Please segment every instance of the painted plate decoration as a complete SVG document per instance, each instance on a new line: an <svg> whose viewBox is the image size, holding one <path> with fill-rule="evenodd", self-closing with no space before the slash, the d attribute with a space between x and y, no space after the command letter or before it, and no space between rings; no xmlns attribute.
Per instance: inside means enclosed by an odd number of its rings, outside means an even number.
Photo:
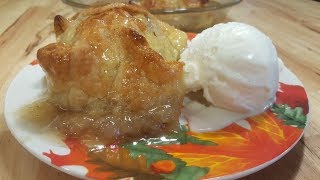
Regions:
<svg viewBox="0 0 320 180"><path fill-rule="evenodd" d="M223 129L214 132L198 133L190 131L187 126L181 126L180 131L160 138L143 139L138 141L122 145L111 145L107 147L102 147L103 151L99 155L95 154L77 139L73 138L57 139L52 137L45 132L33 131L16 115L18 110L37 99L45 92L44 73L35 60L20 72L12 82L8 90L5 101L5 115L7 124L12 133L22 146L35 156L44 162L60 170L77 177L87 179L117 179L141 176L163 179L175 179L179 180L216 178L223 179L233 179L245 176L266 167L284 156L300 139L307 122L307 115L309 110L307 94L300 81L286 67L281 70L279 88L275 104L262 114L248 118L240 123L234 123ZM143 172L143 176L136 172Z"/></svg>

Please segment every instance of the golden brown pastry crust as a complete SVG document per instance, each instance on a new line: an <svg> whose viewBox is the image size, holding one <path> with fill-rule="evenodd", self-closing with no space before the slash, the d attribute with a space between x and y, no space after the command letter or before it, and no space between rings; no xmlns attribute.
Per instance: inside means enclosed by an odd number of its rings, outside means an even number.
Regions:
<svg viewBox="0 0 320 180"><path fill-rule="evenodd" d="M140 136L146 134L158 134L175 128L178 122L184 94L183 75L183 64L177 61L181 52L186 45L187 38L184 33L158 20L145 10L133 5L117 4L90 9L79 14L74 20L70 22L59 16L55 18L55 30L58 42L49 45L39 50L37 56L41 66L47 74L49 94L49 100L66 111L60 118L62 123L54 122L66 135L75 130L71 123L81 122L79 119L90 118L95 122L88 125L90 130L86 127L79 128L78 134L83 131L91 133L101 137L110 136L106 131L115 132L110 135L115 137L126 136ZM99 122L114 123L113 127L103 125L99 126ZM74 112L79 112L76 116Z"/></svg>

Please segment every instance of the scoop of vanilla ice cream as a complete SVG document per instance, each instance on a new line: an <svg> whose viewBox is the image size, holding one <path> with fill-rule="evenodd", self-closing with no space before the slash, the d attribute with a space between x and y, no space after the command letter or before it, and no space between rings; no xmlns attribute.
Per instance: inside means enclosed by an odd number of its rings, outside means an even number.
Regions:
<svg viewBox="0 0 320 180"><path fill-rule="evenodd" d="M272 104L275 98L275 94L278 88L279 76L278 58L276 50L271 40L264 34L257 29L249 25L235 22L231 22L224 24L218 24L204 31L196 36L190 43L188 48L181 54L181 59L185 64L184 68L185 76L185 83L188 91L195 91L203 88L205 99L215 106L235 112L245 113L251 115L259 114Z"/></svg>

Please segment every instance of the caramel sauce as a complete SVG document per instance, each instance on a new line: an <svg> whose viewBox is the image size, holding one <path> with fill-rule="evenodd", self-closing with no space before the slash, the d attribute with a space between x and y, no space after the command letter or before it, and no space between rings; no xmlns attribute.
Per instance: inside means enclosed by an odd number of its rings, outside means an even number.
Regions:
<svg viewBox="0 0 320 180"><path fill-rule="evenodd" d="M49 126L51 122L55 119L62 110L59 108L57 108L50 103L45 99L41 99L37 101L36 101L31 104L24 106L18 113L21 118L23 121L23 123L27 123L33 127L37 129L45 128Z"/></svg>
<svg viewBox="0 0 320 180"><path fill-rule="evenodd" d="M46 133L57 134L61 137L73 137L81 139L82 142L90 147L97 145L122 144L142 138L157 137L171 132L166 131L154 133L140 128L144 127L136 119L140 117L123 116L123 119L119 119L112 114L107 114L93 110L91 111L88 110L80 112L76 112L71 110L65 110L52 103L47 99L41 99L30 104L24 107L19 111L19 115L26 125L36 131L42 132L45 131ZM178 127L172 128L174 131Z"/></svg>
<svg viewBox="0 0 320 180"><path fill-rule="evenodd" d="M108 131L110 128L109 124L104 124L104 122L98 119L94 119L90 114L82 113L79 114L71 111L64 110L48 101L48 99L41 99L20 109L19 114L24 123L34 130L51 135L49 140L59 143L56 138L63 139L67 137L74 137L79 138L81 143L85 145L88 149L88 157L93 164L98 164L107 171L113 171L117 172L114 177L115 179L133 176L137 179L162 179L162 177L153 173L148 167L145 157L141 156L135 159L131 157L129 150L121 147L121 143L130 143L143 137L142 140L147 141L150 136L142 135L141 133L141 137L133 136L122 136L116 139L113 134L109 136L103 136L96 132L98 132L105 127ZM150 138L154 141L161 141L160 138L161 134L157 134L156 138ZM98 127L90 126L88 123L97 123L101 125ZM84 119L88 119L88 121L84 121ZM116 147L116 151L113 147Z"/></svg>

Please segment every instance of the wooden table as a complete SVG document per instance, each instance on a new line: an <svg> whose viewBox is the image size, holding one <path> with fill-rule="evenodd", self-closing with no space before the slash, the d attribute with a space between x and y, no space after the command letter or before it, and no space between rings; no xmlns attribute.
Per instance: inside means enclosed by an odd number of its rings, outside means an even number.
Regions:
<svg viewBox="0 0 320 180"><path fill-rule="evenodd" d="M285 157L269 167L243 179L308 179L312 180L320 178L320 123L319 119L320 115L320 2L309 0L245 0L237 6L232 7L228 15L228 21L238 21L248 23L257 27L271 37L278 50L279 55L283 60L286 66L292 70L301 80L304 84L307 90L309 96L311 107L311 122L302 139L293 150L288 153ZM73 14L74 9L58 0L30 0L26 1L16 0L0 0L0 85L1 101L3 102L8 85L18 71L24 66L36 58L35 54L38 48L53 41L52 30L53 17L57 14L68 16ZM22 148L12 136L4 124L3 107L1 107L0 132L0 179L7 180L50 179L57 179L61 180L72 179L77 179L52 168L43 163Z"/></svg>

